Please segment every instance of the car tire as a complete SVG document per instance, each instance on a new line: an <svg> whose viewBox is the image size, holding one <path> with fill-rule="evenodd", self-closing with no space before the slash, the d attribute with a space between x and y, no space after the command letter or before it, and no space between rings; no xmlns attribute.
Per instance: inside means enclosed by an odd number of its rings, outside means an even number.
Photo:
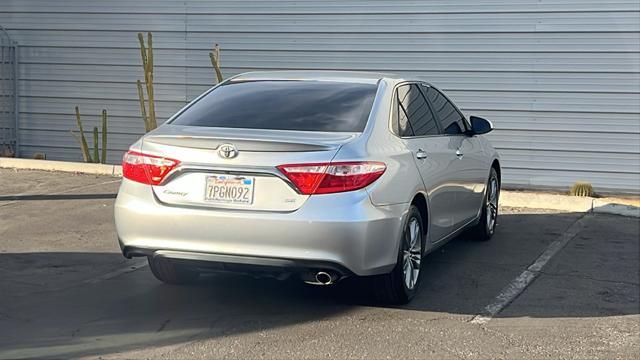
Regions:
<svg viewBox="0 0 640 360"><path fill-rule="evenodd" d="M470 232L474 239L481 241L488 241L494 236L498 218L498 204L500 192L500 184L496 169L492 167L490 171L490 175L488 180L479 221L471 230Z"/></svg>
<svg viewBox="0 0 640 360"><path fill-rule="evenodd" d="M148 261L151 271L156 278L161 281L168 284L187 284L193 282L201 275L196 271L162 257L148 257Z"/></svg>
<svg viewBox="0 0 640 360"><path fill-rule="evenodd" d="M417 207L411 204L403 230L402 237L400 243L396 265L390 273L374 276L372 278L372 288L375 298L379 303L393 305L405 304L411 301L417 292L420 284L421 276L422 259L425 247L425 234L422 217ZM413 233L418 237L412 239ZM407 266L412 266L408 270Z"/></svg>

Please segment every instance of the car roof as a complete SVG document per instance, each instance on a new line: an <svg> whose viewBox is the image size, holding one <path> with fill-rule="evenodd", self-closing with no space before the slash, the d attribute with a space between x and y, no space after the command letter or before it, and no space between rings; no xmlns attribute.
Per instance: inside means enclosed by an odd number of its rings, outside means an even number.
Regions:
<svg viewBox="0 0 640 360"><path fill-rule="evenodd" d="M303 80L330 81L375 84L382 79L389 79L398 81L409 80L405 78L395 74L379 72L340 71L328 71L317 70L311 71L302 70L298 71L264 71L248 72L240 74L230 79L230 81L255 81L278 80Z"/></svg>

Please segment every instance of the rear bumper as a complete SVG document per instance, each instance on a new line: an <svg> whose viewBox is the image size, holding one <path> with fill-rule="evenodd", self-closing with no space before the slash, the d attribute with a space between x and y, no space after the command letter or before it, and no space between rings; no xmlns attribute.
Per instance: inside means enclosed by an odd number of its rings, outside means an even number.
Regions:
<svg viewBox="0 0 640 360"><path fill-rule="evenodd" d="M340 264L324 261L271 258L240 255L234 255L162 250L138 248L124 245L119 241L124 257L131 258L137 256L146 256L152 258L160 257L183 263L193 267L209 270L248 273L269 273L278 274L287 273L300 275L304 279L309 279L313 282L313 275L319 271L329 272L336 275L336 279L352 276L353 272Z"/></svg>
<svg viewBox="0 0 640 360"><path fill-rule="evenodd" d="M331 269L343 274L371 275L389 272L395 265L403 221L408 208L408 204L379 207L372 205L365 190L339 194L312 196L298 210L288 213L276 213L222 210L166 206L156 200L150 187L124 179L115 206L116 227L124 256L158 256L223 264L253 265L286 270L291 269Z"/></svg>

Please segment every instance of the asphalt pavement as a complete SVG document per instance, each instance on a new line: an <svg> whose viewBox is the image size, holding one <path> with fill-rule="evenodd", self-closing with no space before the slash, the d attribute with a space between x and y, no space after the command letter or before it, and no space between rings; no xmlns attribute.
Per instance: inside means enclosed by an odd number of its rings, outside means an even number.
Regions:
<svg viewBox="0 0 640 360"><path fill-rule="evenodd" d="M54 357L59 358L250 358L372 358L494 359L499 358L632 358L640 352L640 300L639 219L612 215L571 213L503 208L495 238L489 242L477 242L462 236L426 257L421 291L410 305L399 307L380 307L372 303L361 281L346 281L331 287L313 287L294 280L280 281L232 275L211 275L190 286L170 286L156 281L142 259L126 260L119 252L113 222L113 205L120 179L114 177L38 171L0 169L0 358ZM489 320L480 324L472 322L551 246L568 233L573 228L566 244L547 261L530 285Z"/></svg>

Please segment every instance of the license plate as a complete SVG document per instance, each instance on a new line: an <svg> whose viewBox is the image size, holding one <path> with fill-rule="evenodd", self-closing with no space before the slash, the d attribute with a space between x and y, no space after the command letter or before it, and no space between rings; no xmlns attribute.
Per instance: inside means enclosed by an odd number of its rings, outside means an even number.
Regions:
<svg viewBox="0 0 640 360"><path fill-rule="evenodd" d="M205 201L214 203L229 204L238 204L251 205L253 202L255 179L250 177L227 175L215 175L213 176L208 176L206 182L205 197Z"/></svg>

